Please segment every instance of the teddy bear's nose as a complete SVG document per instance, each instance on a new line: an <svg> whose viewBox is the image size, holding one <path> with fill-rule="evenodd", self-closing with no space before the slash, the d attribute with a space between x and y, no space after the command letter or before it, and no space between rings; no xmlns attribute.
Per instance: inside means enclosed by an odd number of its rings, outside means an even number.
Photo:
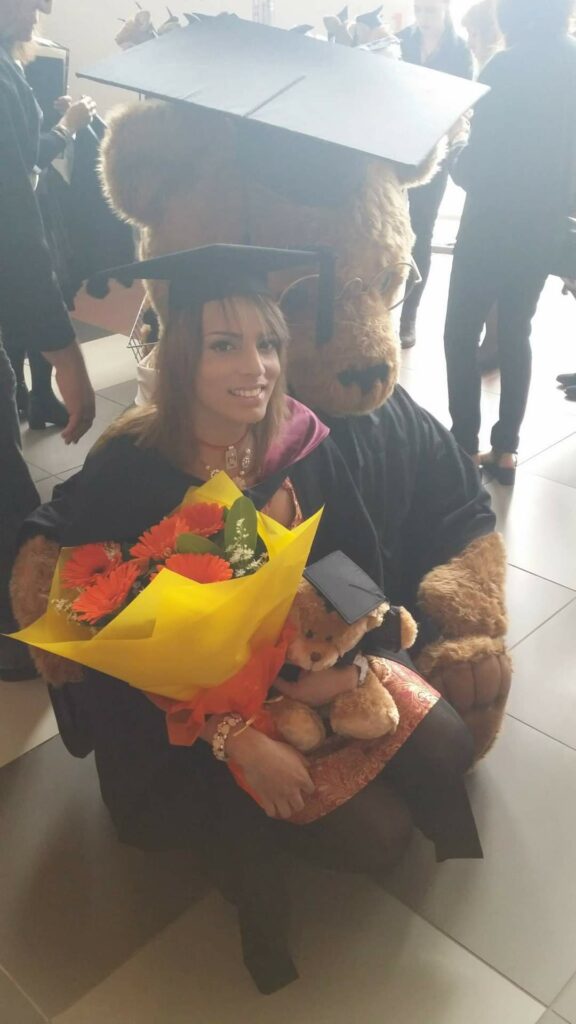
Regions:
<svg viewBox="0 0 576 1024"><path fill-rule="evenodd" d="M316 663L320 661L322 657L321 653L317 652L312 652L310 655L310 660L312 663Z"/></svg>

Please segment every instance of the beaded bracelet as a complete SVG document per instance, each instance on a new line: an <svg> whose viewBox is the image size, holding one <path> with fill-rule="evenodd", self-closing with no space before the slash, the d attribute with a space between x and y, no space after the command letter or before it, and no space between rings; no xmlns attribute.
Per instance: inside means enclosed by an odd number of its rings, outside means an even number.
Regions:
<svg viewBox="0 0 576 1024"><path fill-rule="evenodd" d="M216 759L223 762L228 760L226 752L226 745L231 729L238 725L243 725L243 718L238 713L231 713L224 716L219 723L214 733L212 741L212 751Z"/></svg>

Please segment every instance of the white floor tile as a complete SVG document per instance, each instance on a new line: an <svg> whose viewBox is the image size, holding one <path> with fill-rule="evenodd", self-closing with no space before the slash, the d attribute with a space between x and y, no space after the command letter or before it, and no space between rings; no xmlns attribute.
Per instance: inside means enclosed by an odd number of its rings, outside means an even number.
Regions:
<svg viewBox="0 0 576 1024"><path fill-rule="evenodd" d="M241 964L233 911L214 894L190 911L70 1010L53 1019L55 1024L89 1024L106 1019L107 1024L124 1024L132 1020L142 1024L271 1024L295 1024L347 1024L355 1020L367 1024L464 1024L536 1024L545 1008L370 883L349 877L312 873L299 869L297 888L297 937L293 950L302 979L272 997L260 997Z"/></svg>
<svg viewBox="0 0 576 1024"><path fill-rule="evenodd" d="M133 353L127 348L128 340L125 335L108 335L83 345L82 350L94 389L98 391L134 377L136 364Z"/></svg>
<svg viewBox="0 0 576 1024"><path fill-rule="evenodd" d="M576 975L553 1003L553 1010L570 1024L576 1024Z"/></svg>
<svg viewBox="0 0 576 1024"><path fill-rule="evenodd" d="M34 680L27 682L0 682L0 767L16 759L28 751L56 735L58 731L50 703L46 687L42 682Z"/></svg>
<svg viewBox="0 0 576 1024"><path fill-rule="evenodd" d="M552 1010L548 1010L540 1020L537 1024L566 1024L565 1019L560 1017Z"/></svg>
<svg viewBox="0 0 576 1024"><path fill-rule="evenodd" d="M472 774L469 786L485 855L484 861L455 861L436 866L429 842L416 841L389 884L392 891L426 919L548 1006L576 970L576 874L574 870L574 850L576 843L576 752L509 717L502 734L491 754Z"/></svg>
<svg viewBox="0 0 576 1024"><path fill-rule="evenodd" d="M511 715L523 722L576 749L576 599L517 646L513 654L515 677L508 708Z"/></svg>
<svg viewBox="0 0 576 1024"><path fill-rule="evenodd" d="M514 489L493 484L489 486L498 520L498 526L505 536L509 564L576 591L576 544L574 540L576 525L576 489L531 475L521 468Z"/></svg>
<svg viewBox="0 0 576 1024"><path fill-rule="evenodd" d="M576 598L576 592L512 566L508 566L507 577L507 606L509 622L508 639L509 648L513 647Z"/></svg>
<svg viewBox="0 0 576 1024"><path fill-rule="evenodd" d="M26 460L45 471L45 476L57 475L82 464L94 443L106 428L122 411L118 404L96 395L96 418L91 428L77 444L65 445L57 428L40 431L32 431L25 429L22 433L23 450Z"/></svg>
<svg viewBox="0 0 576 1024"><path fill-rule="evenodd" d="M576 489L576 432L525 463L525 471L571 487ZM576 403L573 404L576 410Z"/></svg>

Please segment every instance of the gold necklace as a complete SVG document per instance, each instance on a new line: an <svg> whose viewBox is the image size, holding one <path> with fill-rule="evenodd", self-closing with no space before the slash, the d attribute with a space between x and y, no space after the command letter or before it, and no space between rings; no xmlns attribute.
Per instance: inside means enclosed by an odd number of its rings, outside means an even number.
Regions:
<svg viewBox="0 0 576 1024"><path fill-rule="evenodd" d="M214 445L197 438L198 445L224 453L224 467L215 467L201 459L201 464L210 479L223 470L229 475L234 482L244 483L253 467L254 453L252 447L247 447L242 453L240 446L249 434L249 428L247 428L243 436L235 444L225 445Z"/></svg>

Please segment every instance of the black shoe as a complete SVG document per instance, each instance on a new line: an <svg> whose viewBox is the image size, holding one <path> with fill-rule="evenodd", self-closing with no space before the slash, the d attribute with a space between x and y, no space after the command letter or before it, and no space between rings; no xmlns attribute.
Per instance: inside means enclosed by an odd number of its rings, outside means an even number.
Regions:
<svg viewBox="0 0 576 1024"><path fill-rule="evenodd" d="M7 682L27 681L38 677L38 673L30 657L25 645L6 636L0 636L0 679ZM12 631L18 627L8 627Z"/></svg>
<svg viewBox="0 0 576 1024"><path fill-rule="evenodd" d="M564 374L559 374L556 378L557 382L564 388L568 387L572 387L576 386L576 373L566 373Z"/></svg>
<svg viewBox="0 0 576 1024"><path fill-rule="evenodd" d="M24 420L28 418L29 402L29 393L26 384L22 381L17 384L16 391L16 401L19 417Z"/></svg>
<svg viewBox="0 0 576 1024"><path fill-rule="evenodd" d="M61 428L67 427L69 416L65 406L57 398L51 391L48 395L39 397L32 392L30 396L29 404L28 421L30 429L37 430L44 430L48 424Z"/></svg>
<svg viewBox="0 0 576 1024"><path fill-rule="evenodd" d="M239 919L243 959L244 963L260 993L266 995L275 993L298 979L298 972L283 940L268 929L264 932L258 927L254 927L240 910Z"/></svg>
<svg viewBox="0 0 576 1024"><path fill-rule="evenodd" d="M569 401L576 401L576 385L565 388L565 398Z"/></svg>

